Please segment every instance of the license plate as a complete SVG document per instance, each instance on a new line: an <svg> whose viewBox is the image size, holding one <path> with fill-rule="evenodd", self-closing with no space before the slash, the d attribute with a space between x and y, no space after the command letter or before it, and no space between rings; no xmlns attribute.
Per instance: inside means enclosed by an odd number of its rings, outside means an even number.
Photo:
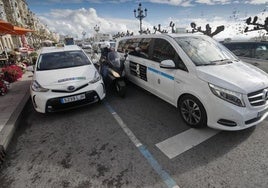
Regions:
<svg viewBox="0 0 268 188"><path fill-rule="evenodd" d="M258 112L257 117L262 117L267 111L268 113L268 108L260 112Z"/></svg>
<svg viewBox="0 0 268 188"><path fill-rule="evenodd" d="M86 98L85 95L86 94L79 94L81 95L77 95L63 98L60 99L61 103L68 103L76 101L82 100Z"/></svg>

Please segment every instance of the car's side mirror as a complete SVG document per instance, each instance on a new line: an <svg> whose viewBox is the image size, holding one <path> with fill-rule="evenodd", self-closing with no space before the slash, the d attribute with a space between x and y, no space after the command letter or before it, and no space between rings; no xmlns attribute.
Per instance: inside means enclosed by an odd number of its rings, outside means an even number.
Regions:
<svg viewBox="0 0 268 188"><path fill-rule="evenodd" d="M160 68L171 69L176 69L176 68L175 64L173 60L163 60L162 62L161 60L160 67Z"/></svg>

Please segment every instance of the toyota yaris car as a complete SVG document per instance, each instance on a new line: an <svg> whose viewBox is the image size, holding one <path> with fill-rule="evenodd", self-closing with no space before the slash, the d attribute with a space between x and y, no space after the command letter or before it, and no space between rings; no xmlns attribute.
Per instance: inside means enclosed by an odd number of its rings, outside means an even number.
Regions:
<svg viewBox="0 0 268 188"><path fill-rule="evenodd" d="M57 47L46 47L42 48L38 57L36 64L32 69L34 72L32 83L30 87L31 98L35 110L41 113L60 111L97 102L101 100L105 97L105 89L103 81L100 75L88 57L82 49L75 45L67 45L69 46ZM27 69L31 71L31 68Z"/></svg>

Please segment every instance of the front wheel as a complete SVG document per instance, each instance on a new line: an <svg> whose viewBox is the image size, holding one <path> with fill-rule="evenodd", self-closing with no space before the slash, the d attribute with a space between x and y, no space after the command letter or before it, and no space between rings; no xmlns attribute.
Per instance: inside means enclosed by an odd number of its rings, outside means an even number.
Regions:
<svg viewBox="0 0 268 188"><path fill-rule="evenodd" d="M126 84L124 80L116 80L115 83L116 92L118 93L120 97L125 97L126 91Z"/></svg>
<svg viewBox="0 0 268 188"><path fill-rule="evenodd" d="M185 122L185 123L194 128L199 128L206 127L207 125L207 115L205 110L201 102L195 97L191 95L184 95L179 101L179 106L178 104L179 111L181 116Z"/></svg>

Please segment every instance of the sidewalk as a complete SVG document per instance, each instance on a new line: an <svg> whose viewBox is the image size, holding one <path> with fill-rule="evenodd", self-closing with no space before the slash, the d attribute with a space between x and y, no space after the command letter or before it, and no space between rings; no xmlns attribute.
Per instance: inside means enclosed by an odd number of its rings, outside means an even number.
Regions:
<svg viewBox="0 0 268 188"><path fill-rule="evenodd" d="M6 150L8 146L8 145L11 140L16 128L16 123L17 123L21 113L26 103L29 99L30 95L29 89L32 77L32 73L30 72L26 72L21 79L11 84L11 88L9 89L7 94L4 96L0 96L0 151L2 147L2 149Z"/></svg>

